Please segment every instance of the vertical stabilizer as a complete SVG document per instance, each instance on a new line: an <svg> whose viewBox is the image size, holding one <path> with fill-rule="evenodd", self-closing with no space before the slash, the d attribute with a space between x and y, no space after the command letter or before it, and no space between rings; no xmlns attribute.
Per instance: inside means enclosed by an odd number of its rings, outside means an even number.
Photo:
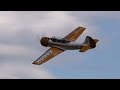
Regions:
<svg viewBox="0 0 120 90"><path fill-rule="evenodd" d="M96 47L96 43L99 41L97 39L93 39L89 36L86 36L86 38L84 42L84 44L86 44L90 46L91 48L95 48Z"/></svg>

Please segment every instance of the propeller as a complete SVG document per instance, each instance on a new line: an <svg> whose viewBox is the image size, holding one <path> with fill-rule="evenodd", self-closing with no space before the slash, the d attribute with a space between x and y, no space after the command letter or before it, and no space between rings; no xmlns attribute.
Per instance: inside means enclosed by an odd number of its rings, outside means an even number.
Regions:
<svg viewBox="0 0 120 90"><path fill-rule="evenodd" d="M44 47L40 44L42 43L40 42L43 37L47 37L48 35L44 32L40 32L42 33L37 33L35 37L35 41L34 41L36 45L36 48L41 51L38 52L44 52L46 49L46 47ZM33 59L33 61L34 61L34 60Z"/></svg>

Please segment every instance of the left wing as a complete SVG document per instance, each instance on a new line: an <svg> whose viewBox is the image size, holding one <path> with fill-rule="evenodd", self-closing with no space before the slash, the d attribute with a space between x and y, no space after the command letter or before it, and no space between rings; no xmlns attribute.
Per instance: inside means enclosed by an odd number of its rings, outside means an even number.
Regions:
<svg viewBox="0 0 120 90"><path fill-rule="evenodd" d="M76 29L66 36L64 38L70 41L73 41L74 42L83 32L86 28L82 27L77 27Z"/></svg>
<svg viewBox="0 0 120 90"><path fill-rule="evenodd" d="M49 49L41 56L35 61L31 64L39 65L44 63L52 58L56 56L64 51L66 51L58 48L53 47Z"/></svg>

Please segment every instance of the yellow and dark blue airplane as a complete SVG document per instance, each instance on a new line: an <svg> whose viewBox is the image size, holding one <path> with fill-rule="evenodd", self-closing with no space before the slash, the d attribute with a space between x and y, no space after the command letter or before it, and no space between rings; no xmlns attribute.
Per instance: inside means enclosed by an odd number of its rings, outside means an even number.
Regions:
<svg viewBox="0 0 120 90"><path fill-rule="evenodd" d="M61 38L52 37L52 38L47 37L43 37L40 41L41 45L45 46L46 47L50 47L47 51L36 60L31 64L40 65L44 63L54 57L67 50L77 50L78 48L79 52L84 52L90 49L92 49L96 47L96 43L100 40L96 39L94 39L89 36L86 36L86 38L84 42L80 44L76 44L75 42L77 38L81 35L86 28L82 27L77 27L76 29L69 34L63 38L59 39Z"/></svg>

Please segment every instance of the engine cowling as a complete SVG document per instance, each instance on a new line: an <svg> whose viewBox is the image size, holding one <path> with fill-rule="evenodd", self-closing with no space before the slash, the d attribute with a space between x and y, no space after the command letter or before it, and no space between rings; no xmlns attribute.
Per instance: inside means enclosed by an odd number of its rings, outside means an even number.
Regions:
<svg viewBox="0 0 120 90"><path fill-rule="evenodd" d="M42 45L47 47L48 45L49 38L47 37L43 37L40 41L41 45Z"/></svg>

